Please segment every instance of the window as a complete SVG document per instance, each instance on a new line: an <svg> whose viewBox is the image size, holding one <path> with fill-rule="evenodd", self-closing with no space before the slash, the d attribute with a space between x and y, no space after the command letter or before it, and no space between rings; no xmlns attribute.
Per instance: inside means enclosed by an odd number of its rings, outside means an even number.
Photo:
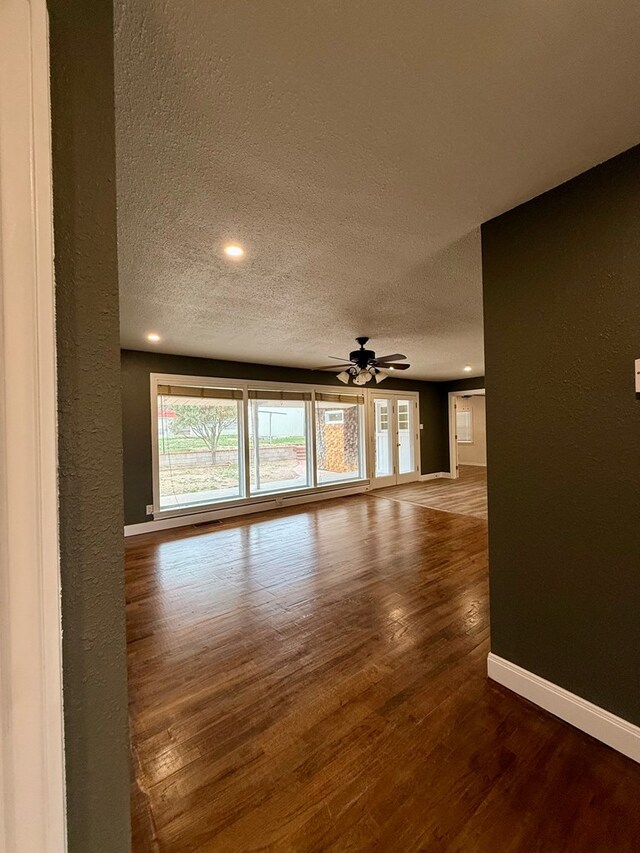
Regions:
<svg viewBox="0 0 640 853"><path fill-rule="evenodd" d="M375 401L370 444L365 433L365 390L304 386L166 375L152 376L154 514L178 514L226 504L232 506L268 499L268 495L307 492L362 481L368 476L367 453L371 453L377 476L385 465L392 472L397 437L401 461L406 456L406 466L413 466L414 401L399 399L397 410L391 398ZM406 454L401 448L406 436L409 443Z"/></svg>
<svg viewBox="0 0 640 853"><path fill-rule="evenodd" d="M468 409L457 409L456 418L456 423L457 439L458 443L473 443L473 428L472 411Z"/></svg>
<svg viewBox="0 0 640 853"><path fill-rule="evenodd" d="M249 451L250 493L254 494L310 487L313 483L307 441L309 405L312 397L311 393L274 390L252 390L248 391L249 403Z"/></svg>
<svg viewBox="0 0 640 853"><path fill-rule="evenodd" d="M219 389L160 385L158 389L157 406L159 508L163 510L194 506L243 496L243 471L240 428L242 416L242 391L237 389Z"/></svg>
<svg viewBox="0 0 640 853"><path fill-rule="evenodd" d="M398 406L398 427L399 431L406 431L410 429L409 413L410 401L399 401Z"/></svg>
<svg viewBox="0 0 640 853"><path fill-rule="evenodd" d="M389 406L386 400L376 401L376 432L384 432L389 430Z"/></svg>
<svg viewBox="0 0 640 853"><path fill-rule="evenodd" d="M364 448L363 433L364 411L364 396L326 392L316 392L315 398L316 442L316 468L318 485L322 485L350 480L361 479L364 475Z"/></svg>

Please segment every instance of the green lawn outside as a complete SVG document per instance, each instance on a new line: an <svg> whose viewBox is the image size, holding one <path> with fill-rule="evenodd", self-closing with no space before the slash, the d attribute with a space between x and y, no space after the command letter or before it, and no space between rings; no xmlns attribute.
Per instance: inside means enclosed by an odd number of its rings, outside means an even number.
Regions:
<svg viewBox="0 0 640 853"><path fill-rule="evenodd" d="M159 437L159 447L160 453L199 451L207 449L206 445L202 439L198 437ZM275 436L270 439L263 437L260 438L260 445L288 445L303 444L306 439L302 436ZM223 435L220 439L218 447L221 449L237 446L237 438L232 435Z"/></svg>
<svg viewBox="0 0 640 853"><path fill-rule="evenodd" d="M162 497L170 497L174 495L189 493L195 493L237 487L239 480L239 470L237 465L198 466L186 468L166 469L160 469L160 492ZM274 460L261 463L260 468L260 478L263 486L271 482L294 480L300 478L301 474L292 460ZM253 482L254 465L250 467Z"/></svg>

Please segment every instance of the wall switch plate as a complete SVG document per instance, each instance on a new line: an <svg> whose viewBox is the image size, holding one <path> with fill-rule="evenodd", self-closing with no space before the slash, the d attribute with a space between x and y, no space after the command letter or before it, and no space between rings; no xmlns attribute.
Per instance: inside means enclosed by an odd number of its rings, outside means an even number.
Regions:
<svg viewBox="0 0 640 853"><path fill-rule="evenodd" d="M153 513L153 505L146 505L146 514L148 515L152 515Z"/></svg>
<svg viewBox="0 0 640 853"><path fill-rule="evenodd" d="M635 385L636 399L640 399L640 358L635 360Z"/></svg>

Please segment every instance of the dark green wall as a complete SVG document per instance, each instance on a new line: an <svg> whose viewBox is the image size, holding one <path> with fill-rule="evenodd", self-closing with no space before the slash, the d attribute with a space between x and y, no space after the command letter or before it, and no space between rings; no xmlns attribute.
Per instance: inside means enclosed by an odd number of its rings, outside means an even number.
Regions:
<svg viewBox="0 0 640 853"><path fill-rule="evenodd" d="M480 389L484 388L485 382L484 376L479 377L468 377L463 379L455 380L446 383L442 383L445 393Z"/></svg>
<svg viewBox="0 0 640 853"><path fill-rule="evenodd" d="M314 384L329 384L344 388L334 375L325 372L187 357L137 351L122 351L122 393L123 415L125 519L127 525L147 521L145 506L152 503L151 421L150 408L150 376L152 372L272 381L283 381ZM421 433L421 464L423 473L449 470L449 457L446 407L443 411L440 383L399 380L389 377L380 389L419 391L420 422L425 425Z"/></svg>
<svg viewBox="0 0 640 853"><path fill-rule="evenodd" d="M74 853L125 853L130 849L129 776L122 523L123 519L114 137L113 26L111 3L103 0L49 0L53 150L53 190L58 357L60 534L62 590L65 745L69 850Z"/></svg>
<svg viewBox="0 0 640 853"><path fill-rule="evenodd" d="M634 359L640 355L640 148L633 149L482 227L487 409L492 651L633 722L640 725L640 403L634 395Z"/></svg>

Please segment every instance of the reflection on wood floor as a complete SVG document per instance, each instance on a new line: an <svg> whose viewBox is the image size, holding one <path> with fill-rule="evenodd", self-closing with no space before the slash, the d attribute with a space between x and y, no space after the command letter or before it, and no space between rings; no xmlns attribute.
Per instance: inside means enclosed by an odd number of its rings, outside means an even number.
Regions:
<svg viewBox="0 0 640 853"><path fill-rule="evenodd" d="M636 851L640 831L640 767L487 680L488 622L486 523L470 516L432 510L413 503L361 495L278 512L128 539L126 572L131 731L135 773L133 805L134 851L151 851L300 851L463 851L471 853Z"/></svg>
<svg viewBox="0 0 640 853"><path fill-rule="evenodd" d="M378 497L408 502L445 511L487 519L487 489L486 468L477 466L460 466L460 477L454 480L445 478L409 483L377 490L373 494Z"/></svg>

